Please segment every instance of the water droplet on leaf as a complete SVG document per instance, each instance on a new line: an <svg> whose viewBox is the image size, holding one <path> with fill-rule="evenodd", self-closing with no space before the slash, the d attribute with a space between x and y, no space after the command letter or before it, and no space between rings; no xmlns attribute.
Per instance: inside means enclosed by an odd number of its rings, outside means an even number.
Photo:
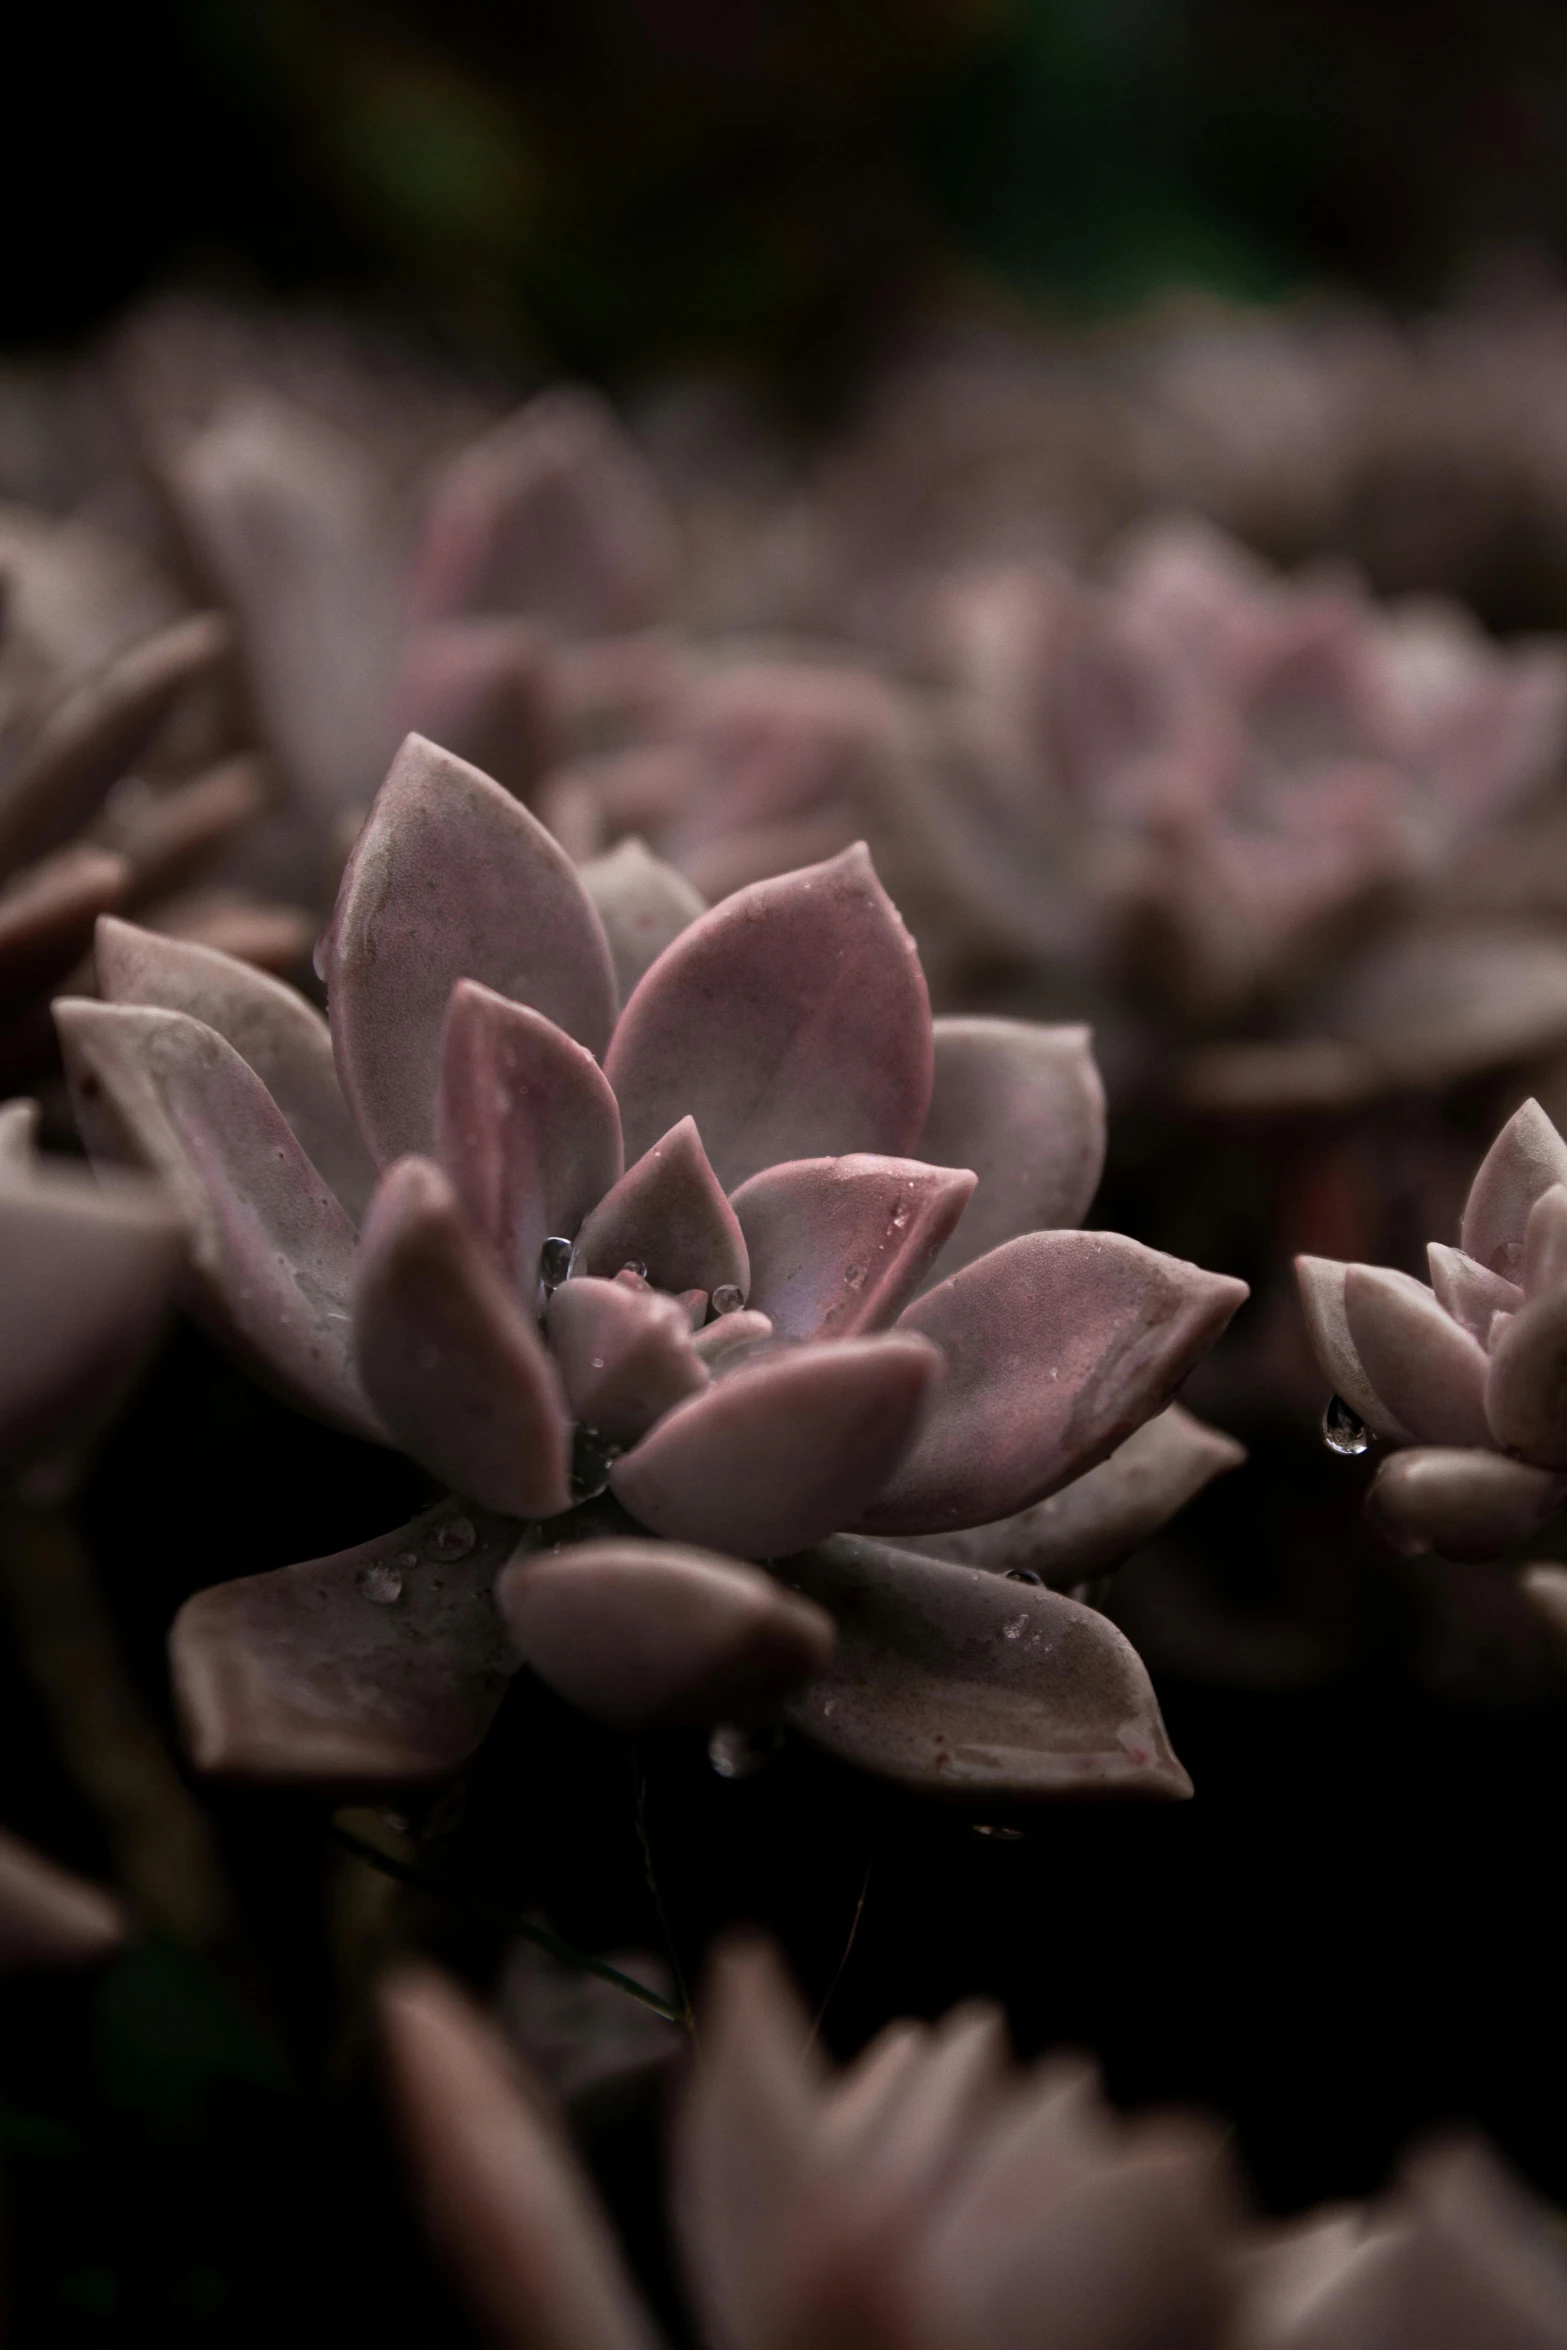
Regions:
<svg viewBox="0 0 1567 2350"><path fill-rule="evenodd" d="M455 1561L468 1555L474 1548L478 1539L477 1532L471 1520L464 1516L455 1516L439 1522L425 1537L425 1549L430 1556L441 1561Z"/></svg>
<svg viewBox="0 0 1567 2350"><path fill-rule="evenodd" d="M585 1502L596 1498L607 1490L610 1470L623 1448L611 1442L594 1429L580 1425L574 1430L570 1480L573 1502Z"/></svg>
<svg viewBox="0 0 1567 2350"><path fill-rule="evenodd" d="M396 1603L402 1596L404 1585L402 1571L392 1562L375 1562L361 1570L357 1579L358 1588L366 1599L374 1604L384 1606Z"/></svg>
<svg viewBox="0 0 1567 2350"><path fill-rule="evenodd" d="M573 1251L571 1241L566 1237L555 1235L545 1238L541 1245L539 1263L539 1277L546 1290L553 1291L565 1282L570 1273Z"/></svg>
<svg viewBox="0 0 1567 2350"><path fill-rule="evenodd" d="M712 1311L715 1316L726 1316L742 1309L744 1302L743 1292L736 1284L720 1284L713 1290L711 1298Z"/></svg>
<svg viewBox="0 0 1567 2350"><path fill-rule="evenodd" d="M1035 1570L1024 1568L1005 1569L1005 1579L1035 1587L1043 1588L1043 1578Z"/></svg>
<svg viewBox="0 0 1567 2350"><path fill-rule="evenodd" d="M628 1273L638 1280L645 1281L648 1277L648 1269L645 1261L637 1260L628 1260L622 1268L623 1272Z"/></svg>
<svg viewBox="0 0 1567 2350"><path fill-rule="evenodd" d="M1339 1395L1335 1394L1330 1399L1323 1414L1322 1427L1323 1438L1329 1449L1342 1456L1357 1456L1365 1453L1371 1444L1371 1434L1365 1423Z"/></svg>

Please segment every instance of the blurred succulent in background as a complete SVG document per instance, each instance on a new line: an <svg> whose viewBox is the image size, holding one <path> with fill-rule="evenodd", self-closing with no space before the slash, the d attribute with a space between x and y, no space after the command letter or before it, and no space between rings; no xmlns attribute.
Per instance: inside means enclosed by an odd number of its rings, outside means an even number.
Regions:
<svg viewBox="0 0 1567 2350"><path fill-rule="evenodd" d="M921 1786L1035 1794L1096 1787L1184 1790L1137 1656L1099 1614L1046 1588L1100 1574L1239 1451L1165 1404L1246 1291L1114 1234L1067 1230L1092 1198L1103 1149L1103 1101L1084 1031L932 1018L915 949L862 849L738 894L697 918L647 857L595 903L539 822L479 770L411 736L356 845L321 952L331 1029L300 996L208 950L102 924L98 1002L62 1000L56 1012L88 1147L156 1169L186 1215L196 1308L265 1380L322 1418L402 1447L460 1497L361 1551L198 1593L175 1626L175 1676L196 1759L204 1768L319 1781L394 1781L445 1774L474 1749L518 1660L615 1727L763 1715L802 1682L795 1719L831 1751Z"/></svg>
<svg viewBox="0 0 1567 2350"><path fill-rule="evenodd" d="M1055 2058L1020 2076L1008 2066L1000 2017L978 2004L936 2024L894 2022L842 2072L831 2074L769 1952L731 1947L718 1958L674 2138L671 2208L682 2279L704 2338L727 2350L828 2342L858 2350L1121 2350L1153 2342L1222 2350L1471 2350L1480 2343L1548 2350L1567 2342L1567 2284L1553 2222L1480 2145L1458 2145L1422 2156L1395 2197L1373 2207L1338 2207L1278 2229L1245 2222L1217 2131L1190 2119L1124 2121L1105 2104L1089 2065ZM391 2099L430 2231L473 2308L499 2341L574 2350L646 2350L659 2338L554 2113L489 2023L438 1973L406 1970L384 1986L382 2017Z"/></svg>

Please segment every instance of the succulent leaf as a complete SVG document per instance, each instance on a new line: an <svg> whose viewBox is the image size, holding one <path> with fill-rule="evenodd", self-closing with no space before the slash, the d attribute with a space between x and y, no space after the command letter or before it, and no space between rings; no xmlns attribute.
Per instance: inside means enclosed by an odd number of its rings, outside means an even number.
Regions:
<svg viewBox="0 0 1567 2350"><path fill-rule="evenodd" d="M785 1335L806 1341L853 1336L884 1328L897 1317L959 1221L973 1193L975 1177L966 1170L861 1153L788 1162L766 1169L738 1188L731 1201L745 1239L751 1267L750 1303Z"/></svg>

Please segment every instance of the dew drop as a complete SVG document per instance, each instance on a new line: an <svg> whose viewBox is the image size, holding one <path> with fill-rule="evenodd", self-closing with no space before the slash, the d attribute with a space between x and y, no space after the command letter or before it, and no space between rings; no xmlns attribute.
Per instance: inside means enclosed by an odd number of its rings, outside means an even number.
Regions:
<svg viewBox="0 0 1567 2350"><path fill-rule="evenodd" d="M403 1574L398 1566L390 1562L375 1562L362 1569L357 1578L357 1587L365 1598L373 1604L385 1606L394 1604L402 1597L404 1586Z"/></svg>
<svg viewBox="0 0 1567 2350"><path fill-rule="evenodd" d="M579 1503L595 1499L606 1491L611 1469L623 1448L611 1442L594 1429L580 1425L574 1430L570 1478L572 1500Z"/></svg>
<svg viewBox="0 0 1567 2350"><path fill-rule="evenodd" d="M565 1237L554 1235L545 1238L541 1245L539 1261L539 1278L545 1289L552 1292L566 1281L570 1273L573 1251L571 1240Z"/></svg>
<svg viewBox="0 0 1567 2350"><path fill-rule="evenodd" d="M891 1218L893 1228L901 1231L906 1227L909 1221L909 1210L906 1204L900 1203L894 1208Z"/></svg>
<svg viewBox="0 0 1567 2350"><path fill-rule="evenodd" d="M645 1281L648 1277L648 1269L645 1261L637 1260L628 1260L621 1269L638 1280Z"/></svg>
<svg viewBox="0 0 1567 2350"><path fill-rule="evenodd" d="M412 1550L404 1550L397 1554L397 1565L406 1571L417 1567L420 1563L418 1553Z"/></svg>
<svg viewBox="0 0 1567 2350"><path fill-rule="evenodd" d="M708 1743L708 1755L711 1768L721 1777L732 1781L753 1777L771 1763L782 1744L781 1732L775 1727L752 1729L730 1724L720 1724L712 1731Z"/></svg>
<svg viewBox="0 0 1567 2350"><path fill-rule="evenodd" d="M455 1516L439 1522L425 1537L425 1549L429 1556L442 1561L455 1561L467 1556L475 1547L478 1539L477 1532L471 1520L464 1516Z"/></svg>
<svg viewBox="0 0 1567 2350"><path fill-rule="evenodd" d="M1005 1571L1005 1579L1031 1586L1043 1588L1043 1577L1034 1570L1016 1567Z"/></svg>
<svg viewBox="0 0 1567 2350"><path fill-rule="evenodd" d="M739 1311L743 1307L744 1299L741 1289L736 1284L720 1284L712 1291L711 1300L712 1311L715 1316L724 1316Z"/></svg>
<svg viewBox="0 0 1567 2350"><path fill-rule="evenodd" d="M1014 1642L1020 1638L1027 1628L1029 1618L1025 1615L1020 1615L1004 1624L1002 1637L1009 1642Z"/></svg>
<svg viewBox="0 0 1567 2350"><path fill-rule="evenodd" d="M1322 1432L1325 1443L1330 1450L1341 1456L1356 1456L1364 1454L1370 1447L1371 1435L1365 1423L1339 1395L1333 1394L1326 1407L1322 1419Z"/></svg>

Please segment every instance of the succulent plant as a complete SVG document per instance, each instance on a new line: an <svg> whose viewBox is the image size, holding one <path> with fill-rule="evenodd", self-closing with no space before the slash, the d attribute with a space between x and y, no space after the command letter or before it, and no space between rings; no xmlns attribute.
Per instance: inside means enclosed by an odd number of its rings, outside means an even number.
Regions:
<svg viewBox="0 0 1567 2350"><path fill-rule="evenodd" d="M1423 2156L1396 2198L1367 2209L1339 2207L1277 2231L1245 2224L1215 2131L1181 2119L1123 2122L1101 2099L1090 2066L1056 2058L1021 2076L1008 2067L999 2016L977 2004L936 2024L893 2023L842 2073L830 2073L768 1952L732 1947L718 1962L673 2146L672 2212L681 2271L703 2338L720 2350L767 2350L826 2341L850 2350L1117 2350L1158 2343L1207 2350L1548 2350L1567 2342L1567 2286L1551 2220L1479 2145L1460 2145ZM431 2233L476 2312L497 2341L562 2350L648 2350L660 2338L553 2113L491 2025L435 1970L407 1968L384 1986L382 2014L392 2100Z"/></svg>
<svg viewBox="0 0 1567 2350"><path fill-rule="evenodd" d="M863 849L737 894L676 931L617 1008L616 960L636 970L671 900L651 859L599 911L543 826L479 770L413 736L395 760L349 863L321 953L331 1025L283 985L206 950L104 922L96 958L103 1001L61 1000L56 1013L83 1132L95 1156L134 1158L159 1174L187 1217L194 1307L275 1388L350 1432L399 1444L459 1497L361 1550L198 1593L174 1628L175 1677L195 1757L204 1768L327 1781L397 1781L447 1772L478 1743L517 1660L616 1727L764 1713L801 1682L800 1726L847 1757L926 1786L1022 1793L1185 1788L1136 1655L1099 1613L1053 1591L1111 1565L1238 1450L1165 1404L1245 1288L1112 1233L1068 1230L1093 1195L1103 1144L1103 1101L1084 1031L932 1018L917 956Z"/></svg>
<svg viewBox="0 0 1567 2350"><path fill-rule="evenodd" d="M1567 1500L1567 1147L1538 1103L1530 1099L1504 1125L1476 1174L1465 1205L1457 1245L1429 1244L1430 1285L1390 1268L1302 1256L1296 1264L1311 1340L1335 1392L1324 1423L1328 1444L1343 1452L1361 1452L1377 1437L1395 1448L1377 1470L1367 1507L1390 1541L1412 1553L1434 1549L1461 1561L1491 1558L1529 1537Z"/></svg>

